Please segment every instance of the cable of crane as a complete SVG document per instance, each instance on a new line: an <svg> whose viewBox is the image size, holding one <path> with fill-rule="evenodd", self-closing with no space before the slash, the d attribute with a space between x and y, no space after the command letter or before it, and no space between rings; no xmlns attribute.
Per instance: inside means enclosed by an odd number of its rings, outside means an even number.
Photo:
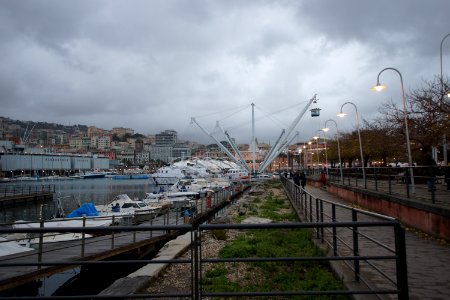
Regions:
<svg viewBox="0 0 450 300"><path fill-rule="evenodd" d="M194 117L196 119L210 116L224 113L225 112L236 110L242 111L241 110L244 108L246 108L250 105L246 104L248 105L245 105L228 109L227 110L223 110L207 114Z"/></svg>

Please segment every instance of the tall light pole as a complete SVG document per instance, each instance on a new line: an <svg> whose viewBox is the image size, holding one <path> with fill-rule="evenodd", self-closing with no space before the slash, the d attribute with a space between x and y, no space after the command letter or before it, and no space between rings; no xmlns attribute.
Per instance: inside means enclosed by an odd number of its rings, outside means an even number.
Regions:
<svg viewBox="0 0 450 300"><path fill-rule="evenodd" d="M415 188L413 172L413 168L410 142L408 125L406 105L406 99L404 91L403 79L401 74L400 71L394 68L388 67L390 68L385 68L380 71L377 77L377 84L371 89L378 91L380 91L387 87L381 85L379 80L380 76L384 71L388 70L392 70L398 73L398 74L400 78L402 97L403 109L405 129L408 158L410 178L411 178L411 192L413 193L415 192Z"/></svg>
<svg viewBox="0 0 450 300"><path fill-rule="evenodd" d="M303 156L304 160L304 164L303 168L306 169L307 169L307 148L305 144L303 145L304 153L304 158Z"/></svg>
<svg viewBox="0 0 450 300"><path fill-rule="evenodd" d="M445 92L444 88L443 75L443 71L442 56L443 58L442 49L443 43L444 41L450 34L448 34L442 38L440 45L440 73L441 91L443 95ZM443 152L444 164L446 167L448 163L447 152L447 142L446 135L444 132L443 139ZM447 95L450 99L450 91L447 91Z"/></svg>
<svg viewBox="0 0 450 300"><path fill-rule="evenodd" d="M352 102L345 102L341 107L340 113L336 114L338 115L336 116L343 117L346 115L343 111L343 107L347 104L351 104L355 108L356 114L357 129L359 142L360 153L362 170L364 183L366 188L366 178L363 153L362 146L362 144L360 132L360 126L358 110L356 105Z"/></svg>
<svg viewBox="0 0 450 300"><path fill-rule="evenodd" d="M443 76L443 65L442 61L443 53L442 49L443 47L443 43L446 38L450 36L450 34L448 34L442 38L440 45L440 78L442 90L442 92L446 92L444 91ZM448 97L450 97L450 90L447 94Z"/></svg>
<svg viewBox="0 0 450 300"><path fill-rule="evenodd" d="M318 142L319 140L319 136L315 136L312 138L316 141L316 145L317 161L317 168L319 168L320 161L319 160L319 146Z"/></svg>
<svg viewBox="0 0 450 300"><path fill-rule="evenodd" d="M319 133L319 135L314 137L315 140L316 138L317 144L317 149L318 147L318 142L320 139L320 132L322 132L324 137L323 138L325 149L325 165L327 176L328 174L328 167L327 150L327 146L325 132L323 129L319 129L318 131L317 129L317 133Z"/></svg>
<svg viewBox="0 0 450 300"><path fill-rule="evenodd" d="M325 128L322 130L325 132L329 131L329 128L327 127L327 123L330 122L334 123L336 127L337 146L338 148L338 157L339 161L340 171L341 184L343 184L344 183L342 165L341 156L339 138L339 133L338 126L336 121L332 119L328 119L325 123Z"/></svg>

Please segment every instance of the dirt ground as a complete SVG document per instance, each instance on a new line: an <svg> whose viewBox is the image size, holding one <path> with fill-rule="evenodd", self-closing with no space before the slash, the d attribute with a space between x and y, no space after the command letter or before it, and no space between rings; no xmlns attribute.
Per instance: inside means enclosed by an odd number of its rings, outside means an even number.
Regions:
<svg viewBox="0 0 450 300"><path fill-rule="evenodd" d="M166 269L144 292L149 294L160 293L164 294L171 293L189 293L192 278L191 273L191 265L186 262L181 264L171 264ZM214 223L233 223L233 218L237 215L242 213L242 207L263 195L270 192L275 196L284 195L284 191L281 189L272 188L262 183L253 185L249 191L245 192L243 196L229 206L219 218ZM215 238L209 231L202 235L202 257L206 258L217 258L219 252L227 243L231 241L237 236L238 231L228 230L226 236L226 240ZM255 281L258 274L245 274L245 269L235 270L230 274L241 274L229 276L242 276L242 278L254 278ZM188 250L179 258L190 258L192 252ZM205 265L203 271L205 271L209 266ZM167 297L157 299L175 299ZM238 268L245 268L244 264L243 266Z"/></svg>

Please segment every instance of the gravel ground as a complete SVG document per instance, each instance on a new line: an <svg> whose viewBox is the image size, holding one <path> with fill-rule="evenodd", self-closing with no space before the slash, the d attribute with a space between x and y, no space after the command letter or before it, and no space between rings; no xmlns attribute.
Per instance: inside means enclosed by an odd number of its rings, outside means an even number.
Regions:
<svg viewBox="0 0 450 300"><path fill-rule="evenodd" d="M149 294L160 293L166 294L169 293L189 293L191 282L191 265L186 263L181 264L173 264L167 267L165 271L144 291ZM259 196L269 192L264 184L256 184L239 199L226 209L223 215L216 219L214 223L233 223L233 217L243 212L242 207L246 203L250 203ZM219 252L226 244L234 239L238 235L238 231L234 230L228 230L226 236L226 240L215 238L211 232L207 232L202 235L202 257L207 258L216 258ZM229 274L231 281L238 281L245 284L245 280L254 281L259 280L253 269L252 272L247 272L245 264L231 264L227 267L234 269ZM284 195L283 191L278 189L272 189L271 192L275 195ZM191 258L191 251L187 250L180 258ZM178 298L166 297L161 299L185 299L180 297ZM212 266L204 265L203 272Z"/></svg>

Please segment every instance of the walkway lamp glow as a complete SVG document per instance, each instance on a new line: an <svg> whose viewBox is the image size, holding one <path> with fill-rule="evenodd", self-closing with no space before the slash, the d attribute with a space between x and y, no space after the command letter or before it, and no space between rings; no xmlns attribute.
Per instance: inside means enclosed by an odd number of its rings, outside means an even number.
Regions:
<svg viewBox="0 0 450 300"><path fill-rule="evenodd" d="M380 91L387 87L381 85L379 80L380 76L384 71L388 70L392 70L398 73L398 74L400 78L402 97L403 109L406 138L406 142L408 157L409 166L409 170L411 181L411 192L414 193L415 191L414 178L413 174L411 150L409 134L407 115L406 106L406 99L404 91L403 79L401 74L400 71L394 68L388 67L390 68L385 68L380 71L377 77L377 82L376 86L372 87L372 90Z"/></svg>
<svg viewBox="0 0 450 300"><path fill-rule="evenodd" d="M342 104L340 112L336 115L342 118L346 116L346 115L343 111L343 107L347 104L351 104L355 108L356 114L357 129L359 142L360 154L361 160L361 164L363 176L363 178L365 186L365 188L367 183L366 181L366 177L365 170L363 153L362 146L360 131L360 126L358 110L356 105L352 102L344 102L346 103Z"/></svg>
<svg viewBox="0 0 450 300"><path fill-rule="evenodd" d="M327 127L327 123L330 122L334 123L336 127L336 133L338 152L338 157L339 161L340 171L341 184L343 184L344 183L342 165L341 156L339 138L339 133L338 126L336 121L332 119L328 119L325 123L325 128L323 128L324 133L329 131L329 128Z"/></svg>

